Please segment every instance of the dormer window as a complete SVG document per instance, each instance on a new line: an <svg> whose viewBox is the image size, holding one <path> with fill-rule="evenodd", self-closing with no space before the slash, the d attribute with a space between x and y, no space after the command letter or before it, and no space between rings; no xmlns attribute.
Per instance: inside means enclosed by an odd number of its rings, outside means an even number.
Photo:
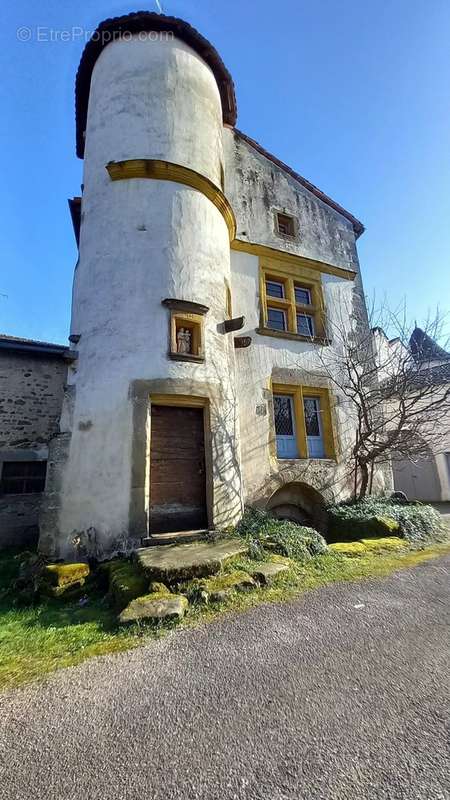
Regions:
<svg viewBox="0 0 450 800"><path fill-rule="evenodd" d="M276 220L277 232L283 236L294 237L296 232L295 221L294 217L281 212L277 212L276 216Z"/></svg>

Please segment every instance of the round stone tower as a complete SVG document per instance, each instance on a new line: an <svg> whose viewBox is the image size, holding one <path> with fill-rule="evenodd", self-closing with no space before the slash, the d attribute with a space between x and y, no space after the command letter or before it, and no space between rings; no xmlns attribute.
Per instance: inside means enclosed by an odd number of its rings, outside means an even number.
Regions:
<svg viewBox="0 0 450 800"><path fill-rule="evenodd" d="M74 279L71 332L74 353L61 422L61 432L50 453L47 492L41 522L41 550L55 557L68 557L80 550L101 558L140 545L142 538L166 531L221 528L236 522L242 511L242 501L233 338L225 325L231 314L230 239L234 237L234 215L223 193L225 168L222 137L224 124L234 124L236 111L232 81L214 48L183 21L150 13L142 13L103 22L84 50L77 78L77 153L84 158L84 186L81 204L79 256Z"/></svg>

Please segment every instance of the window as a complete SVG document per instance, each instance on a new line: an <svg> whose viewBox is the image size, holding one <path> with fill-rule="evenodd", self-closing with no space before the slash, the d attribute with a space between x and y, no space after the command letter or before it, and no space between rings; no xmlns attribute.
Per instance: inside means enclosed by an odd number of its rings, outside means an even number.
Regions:
<svg viewBox="0 0 450 800"><path fill-rule="evenodd" d="M309 457L314 458L323 458L325 454L324 448L323 433L321 421L321 415L320 398L316 397L310 397L304 396L303 399L305 426Z"/></svg>
<svg viewBox="0 0 450 800"><path fill-rule="evenodd" d="M294 416L293 397L286 395L274 395L274 410L277 451L278 458L298 458L297 442L294 424Z"/></svg>
<svg viewBox="0 0 450 800"><path fill-rule="evenodd" d="M281 459L306 458L335 458L335 453L329 393L327 389L298 386L273 385L274 407L274 419L277 457Z"/></svg>
<svg viewBox="0 0 450 800"><path fill-rule="evenodd" d="M277 231L278 233L284 236L295 237L295 222L294 217L283 213L276 213Z"/></svg>
<svg viewBox="0 0 450 800"><path fill-rule="evenodd" d="M22 461L4 462L1 471L1 492L4 494L21 494L43 492L45 488L46 471L47 461Z"/></svg>
<svg viewBox="0 0 450 800"><path fill-rule="evenodd" d="M260 286L262 302L262 330L285 332L297 336L310 339L315 338L324 340L325 336L322 287L320 277L311 270L305 270L304 280L298 281L299 272L303 272L302 268L270 259L261 259L261 269Z"/></svg>
<svg viewBox="0 0 450 800"><path fill-rule="evenodd" d="M271 297L279 298L280 299L284 298L284 283L268 280L266 280L266 294Z"/></svg>
<svg viewBox="0 0 450 800"><path fill-rule="evenodd" d="M268 327L274 329L282 331L286 331L286 314L284 310L281 310L270 307L268 307L268 314L267 318L268 322Z"/></svg>
<svg viewBox="0 0 450 800"><path fill-rule="evenodd" d="M297 324L297 333L301 335L305 336L314 337L314 321L312 316L305 314L296 314Z"/></svg>
<svg viewBox="0 0 450 800"><path fill-rule="evenodd" d="M297 305L311 305L311 293L310 289L302 286L294 285L295 299Z"/></svg>

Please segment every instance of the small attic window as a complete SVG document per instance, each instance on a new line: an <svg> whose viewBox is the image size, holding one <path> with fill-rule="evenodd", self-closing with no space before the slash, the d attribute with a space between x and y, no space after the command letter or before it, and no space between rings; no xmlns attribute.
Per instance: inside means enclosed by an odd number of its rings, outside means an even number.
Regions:
<svg viewBox="0 0 450 800"><path fill-rule="evenodd" d="M284 213L276 212L276 224L278 233L284 236L295 237L295 219L291 216Z"/></svg>

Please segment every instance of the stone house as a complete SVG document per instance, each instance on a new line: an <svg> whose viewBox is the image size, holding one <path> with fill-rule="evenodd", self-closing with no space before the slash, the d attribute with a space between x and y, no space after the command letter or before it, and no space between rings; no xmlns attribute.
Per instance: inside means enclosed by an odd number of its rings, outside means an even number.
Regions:
<svg viewBox="0 0 450 800"><path fill-rule="evenodd" d="M65 359L66 347L0 335L0 547L33 545L37 543L40 506L45 484L49 442L52 436L58 432L67 367Z"/></svg>
<svg viewBox="0 0 450 800"><path fill-rule="evenodd" d="M332 320L345 302L349 326L368 326L356 245L364 226L348 211L236 128L237 108L232 78L214 48L188 24L175 18L144 12L104 21L84 49L76 79L76 121L77 155L84 160L83 194L69 203L80 255L75 269L70 339L71 355L59 428L50 445L49 468L40 525L40 549L50 557L70 557L78 548L100 558L153 541L156 534L226 528L239 520L246 502L268 508L282 516L321 523L323 503L350 495L347 451L352 434L339 396L319 374L320 351L332 347ZM376 475L379 489L390 488L389 474Z"/></svg>

